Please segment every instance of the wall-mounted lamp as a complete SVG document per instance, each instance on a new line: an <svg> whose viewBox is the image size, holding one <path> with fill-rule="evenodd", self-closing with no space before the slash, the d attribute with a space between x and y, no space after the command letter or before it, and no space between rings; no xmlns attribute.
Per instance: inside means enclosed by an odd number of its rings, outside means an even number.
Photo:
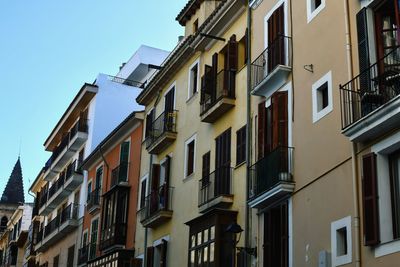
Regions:
<svg viewBox="0 0 400 267"><path fill-rule="evenodd" d="M243 247L236 247L236 246L239 242L241 237L241 233L244 231L241 227L240 225L235 222L232 223L227 226L226 231L227 232L228 232L236 235L239 234L238 238L236 239L235 240L235 245L236 249L240 252L244 251L247 254L252 256L257 257L257 248Z"/></svg>

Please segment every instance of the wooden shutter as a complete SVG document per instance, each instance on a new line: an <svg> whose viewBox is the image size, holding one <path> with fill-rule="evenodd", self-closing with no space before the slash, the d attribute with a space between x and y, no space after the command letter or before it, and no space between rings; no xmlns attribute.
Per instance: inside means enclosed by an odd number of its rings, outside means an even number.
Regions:
<svg viewBox="0 0 400 267"><path fill-rule="evenodd" d="M152 131L154 114L154 109L149 113L147 114L146 119L146 125L145 136L146 138L149 137Z"/></svg>
<svg viewBox="0 0 400 267"><path fill-rule="evenodd" d="M162 239L161 248L160 265L160 267L166 267L167 265L167 246L168 242L164 239Z"/></svg>
<svg viewBox="0 0 400 267"><path fill-rule="evenodd" d="M278 64L283 63L284 55L284 44L282 35L284 34L284 9L282 4L278 9L276 9L269 19L268 22L268 49L269 47L268 54L268 72L271 72Z"/></svg>
<svg viewBox="0 0 400 267"><path fill-rule="evenodd" d="M167 156L164 164L165 168L165 182L163 191L164 197L164 204L165 208L169 209L169 196L170 178L170 171L171 157L169 156Z"/></svg>
<svg viewBox="0 0 400 267"><path fill-rule="evenodd" d="M237 137L236 156L236 163L237 165L245 161L246 159L246 126L243 127L237 131Z"/></svg>
<svg viewBox="0 0 400 267"><path fill-rule="evenodd" d="M160 176L160 165L158 164L153 164L152 169L152 176L151 187L152 191L157 191L160 185L159 186Z"/></svg>
<svg viewBox="0 0 400 267"><path fill-rule="evenodd" d="M212 91L213 77L213 67L208 65L205 65L205 70L204 75L201 80L201 103L204 103L208 98L205 96L207 95L211 95Z"/></svg>
<svg viewBox="0 0 400 267"><path fill-rule="evenodd" d="M231 71L237 71L238 59L238 44L236 40L236 35L232 35L230 38L228 45L228 69Z"/></svg>
<svg viewBox="0 0 400 267"><path fill-rule="evenodd" d="M202 179L203 179L209 176L210 172L210 151L203 155L202 160Z"/></svg>
<svg viewBox="0 0 400 267"><path fill-rule="evenodd" d="M376 155L375 152L370 154L364 155L362 159L363 167L362 193L363 205L363 212L364 230L364 244L367 246L371 246L379 244L380 241L379 226L378 199L377 184Z"/></svg>
<svg viewBox="0 0 400 267"><path fill-rule="evenodd" d="M278 147L278 146L282 146L287 147L288 143L288 115L287 92L276 92L272 97L272 150Z"/></svg>
<svg viewBox="0 0 400 267"><path fill-rule="evenodd" d="M262 159L264 156L265 139L266 127L266 123L265 125L266 119L266 114L265 101L264 101L258 104L258 159Z"/></svg>
<svg viewBox="0 0 400 267"><path fill-rule="evenodd" d="M216 96L216 85L217 81L218 67L218 53L214 53L212 57L212 85L210 91L211 95L211 99L214 100L215 100Z"/></svg>
<svg viewBox="0 0 400 267"><path fill-rule="evenodd" d="M148 246L147 251L146 267L153 267L154 253L154 247L149 247Z"/></svg>
<svg viewBox="0 0 400 267"><path fill-rule="evenodd" d="M359 84L361 90L370 91L370 72L362 72L369 68L371 64L370 63L369 47L368 40L368 33L367 8L363 8L356 16L357 29L358 45L359 62L360 76L360 86Z"/></svg>

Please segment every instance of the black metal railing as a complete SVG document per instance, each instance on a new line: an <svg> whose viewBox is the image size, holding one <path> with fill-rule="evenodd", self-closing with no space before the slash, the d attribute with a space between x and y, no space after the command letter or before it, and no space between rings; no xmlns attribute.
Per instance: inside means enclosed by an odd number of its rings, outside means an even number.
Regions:
<svg viewBox="0 0 400 267"><path fill-rule="evenodd" d="M291 67L292 40L291 37L280 35L254 60L251 64L251 88L253 89L259 85L277 66L282 65Z"/></svg>
<svg viewBox="0 0 400 267"><path fill-rule="evenodd" d="M121 183L129 181L128 180L129 162L121 162L119 166L113 169L111 173L111 187L112 187Z"/></svg>
<svg viewBox="0 0 400 267"><path fill-rule="evenodd" d="M268 191L277 185L282 182L293 182L292 172L293 168L293 148L280 146L275 149L260 160L252 166L250 168L250 172L248 184L248 194L250 200Z"/></svg>
<svg viewBox="0 0 400 267"><path fill-rule="evenodd" d="M154 120L149 128L150 129L147 136L145 140L146 144L146 148L148 148L158 140L164 133L169 132L175 133L176 131L177 111L175 110L171 110L173 111L165 111Z"/></svg>
<svg viewBox="0 0 400 267"><path fill-rule="evenodd" d="M57 214L57 216L46 225L44 229L44 234L43 238L45 238L57 230L63 224L69 220L73 219L77 219L78 215L78 210L79 206L76 204L71 203L71 204L61 211L61 213Z"/></svg>
<svg viewBox="0 0 400 267"><path fill-rule="evenodd" d="M347 83L343 85L340 85L341 109L342 123L342 129L343 129L353 124L398 96L400 93L400 47L397 47L357 76Z"/></svg>
<svg viewBox="0 0 400 267"><path fill-rule="evenodd" d="M108 75L107 75L109 80L110 80L114 82L122 84L139 88L144 88L144 83L141 82L128 79L126 79L119 77Z"/></svg>
<svg viewBox="0 0 400 267"><path fill-rule="evenodd" d="M213 172L209 174L202 178L199 182L199 201L198 205L200 206L220 196L225 196L232 195L232 167L220 167Z"/></svg>
<svg viewBox="0 0 400 267"><path fill-rule="evenodd" d="M43 239L44 235L44 228L40 228L42 229L39 229L37 236L37 237L36 241L37 240L36 244L40 243Z"/></svg>
<svg viewBox="0 0 400 267"><path fill-rule="evenodd" d="M125 245L126 241L126 237L127 225L126 223L116 223L104 229L102 229L101 234L101 238L100 242L99 247L100 250L104 250L110 247L118 245Z"/></svg>
<svg viewBox="0 0 400 267"><path fill-rule="evenodd" d="M46 203L48 199L47 196L48 198L48 190L44 190L40 192L39 199L39 206L40 208L44 206Z"/></svg>
<svg viewBox="0 0 400 267"><path fill-rule="evenodd" d="M219 101L223 98L228 98L235 99L236 70L221 70L216 76L215 81L208 83L208 88L203 88L201 94L202 94L201 99L201 104L200 115L202 115L212 108Z"/></svg>
<svg viewBox="0 0 400 267"><path fill-rule="evenodd" d="M89 244L84 246L78 250L78 265L82 265L86 263L89 259L89 252L90 246Z"/></svg>
<svg viewBox="0 0 400 267"><path fill-rule="evenodd" d="M91 209L100 205L100 202L101 188L97 188L93 190L88 197L87 202L87 207L86 205L87 210L91 210Z"/></svg>
<svg viewBox="0 0 400 267"><path fill-rule="evenodd" d="M173 187L168 187L164 184L157 189L150 193L145 199L145 203L144 207L140 210L140 218L142 222L147 219L151 217L161 211L172 211L172 199Z"/></svg>

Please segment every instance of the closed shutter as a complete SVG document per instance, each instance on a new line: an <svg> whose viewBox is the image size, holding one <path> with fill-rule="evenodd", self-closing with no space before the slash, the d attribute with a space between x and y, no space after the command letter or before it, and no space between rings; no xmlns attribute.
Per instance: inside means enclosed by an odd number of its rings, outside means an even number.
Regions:
<svg viewBox="0 0 400 267"><path fill-rule="evenodd" d="M147 114L146 119L146 123L145 138L149 137L152 133L153 122L154 116L154 109L149 113Z"/></svg>
<svg viewBox="0 0 400 267"><path fill-rule="evenodd" d="M128 164L129 158L130 142L128 141L126 141L122 143L120 149L120 153L119 180L117 181L127 181L128 175Z"/></svg>
<svg viewBox="0 0 400 267"><path fill-rule="evenodd" d="M207 152L207 153L203 155L202 160L202 176L203 186L207 185L209 181L210 167L210 152Z"/></svg>
<svg viewBox="0 0 400 267"><path fill-rule="evenodd" d="M228 69L231 71L237 71L238 57L238 44L236 40L236 35L232 35L230 38L228 46Z"/></svg>
<svg viewBox="0 0 400 267"><path fill-rule="evenodd" d="M169 197L170 171L171 157L169 156L167 156L164 164L165 168L165 182L163 190L164 198L164 207L167 209L169 209Z"/></svg>
<svg viewBox="0 0 400 267"><path fill-rule="evenodd" d="M160 165L158 164L153 164L152 171L151 188L150 207L150 212L152 213L158 210L158 206L159 202L158 197L158 191L160 184Z"/></svg>
<svg viewBox="0 0 400 267"><path fill-rule="evenodd" d="M287 99L287 92L276 92L272 97L272 127L273 131L272 136L273 134L272 143L272 150L278 147L278 146L282 146L287 147L288 143L288 115L287 106L288 108Z"/></svg>
<svg viewBox="0 0 400 267"><path fill-rule="evenodd" d="M166 267L167 265L167 248L168 242L164 239L162 239L161 247L160 251L161 249L160 266L161 267Z"/></svg>
<svg viewBox="0 0 400 267"><path fill-rule="evenodd" d="M264 266L273 266L272 263L272 236L272 215L270 211L267 211L264 215L264 242L263 246Z"/></svg>
<svg viewBox="0 0 400 267"><path fill-rule="evenodd" d="M217 82L218 66L218 53L214 53L212 57L212 86L210 90L211 96L212 103L216 98L216 86Z"/></svg>
<svg viewBox="0 0 400 267"><path fill-rule="evenodd" d="M369 71L363 72L370 67L370 57L369 53L368 34L367 8L363 8L356 16L357 29L358 43L359 65L360 73L360 82L359 86L362 91L370 91L370 75Z"/></svg>
<svg viewBox="0 0 400 267"><path fill-rule="evenodd" d="M147 256L146 263L146 267L153 267L154 253L154 247L148 247L147 249L147 253L146 258Z"/></svg>
<svg viewBox="0 0 400 267"><path fill-rule="evenodd" d="M369 153L371 154L364 155L362 160L363 166L362 195L363 202L364 242L365 246L371 246L379 244L380 240L379 227L378 200L377 183L376 157L376 153Z"/></svg>
<svg viewBox="0 0 400 267"><path fill-rule="evenodd" d="M265 120L266 122L266 114L265 101L264 101L258 104L258 159L262 159L264 156L265 139L266 127Z"/></svg>
<svg viewBox="0 0 400 267"><path fill-rule="evenodd" d="M268 73L270 73L278 64L282 64L284 61L284 43L283 39L284 29L284 9L282 4L278 9L276 9L269 19L268 22L268 46L269 50L268 55Z"/></svg>

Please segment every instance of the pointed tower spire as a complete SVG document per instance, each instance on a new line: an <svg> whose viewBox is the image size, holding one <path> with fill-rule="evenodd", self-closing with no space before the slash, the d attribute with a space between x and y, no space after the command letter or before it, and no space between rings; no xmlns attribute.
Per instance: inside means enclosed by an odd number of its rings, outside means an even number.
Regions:
<svg viewBox="0 0 400 267"><path fill-rule="evenodd" d="M18 159L14 167L6 186L3 192L2 196L0 200L0 203L11 203L13 204L24 203L24 196L23 181L21 165L20 161L20 157L18 157Z"/></svg>

